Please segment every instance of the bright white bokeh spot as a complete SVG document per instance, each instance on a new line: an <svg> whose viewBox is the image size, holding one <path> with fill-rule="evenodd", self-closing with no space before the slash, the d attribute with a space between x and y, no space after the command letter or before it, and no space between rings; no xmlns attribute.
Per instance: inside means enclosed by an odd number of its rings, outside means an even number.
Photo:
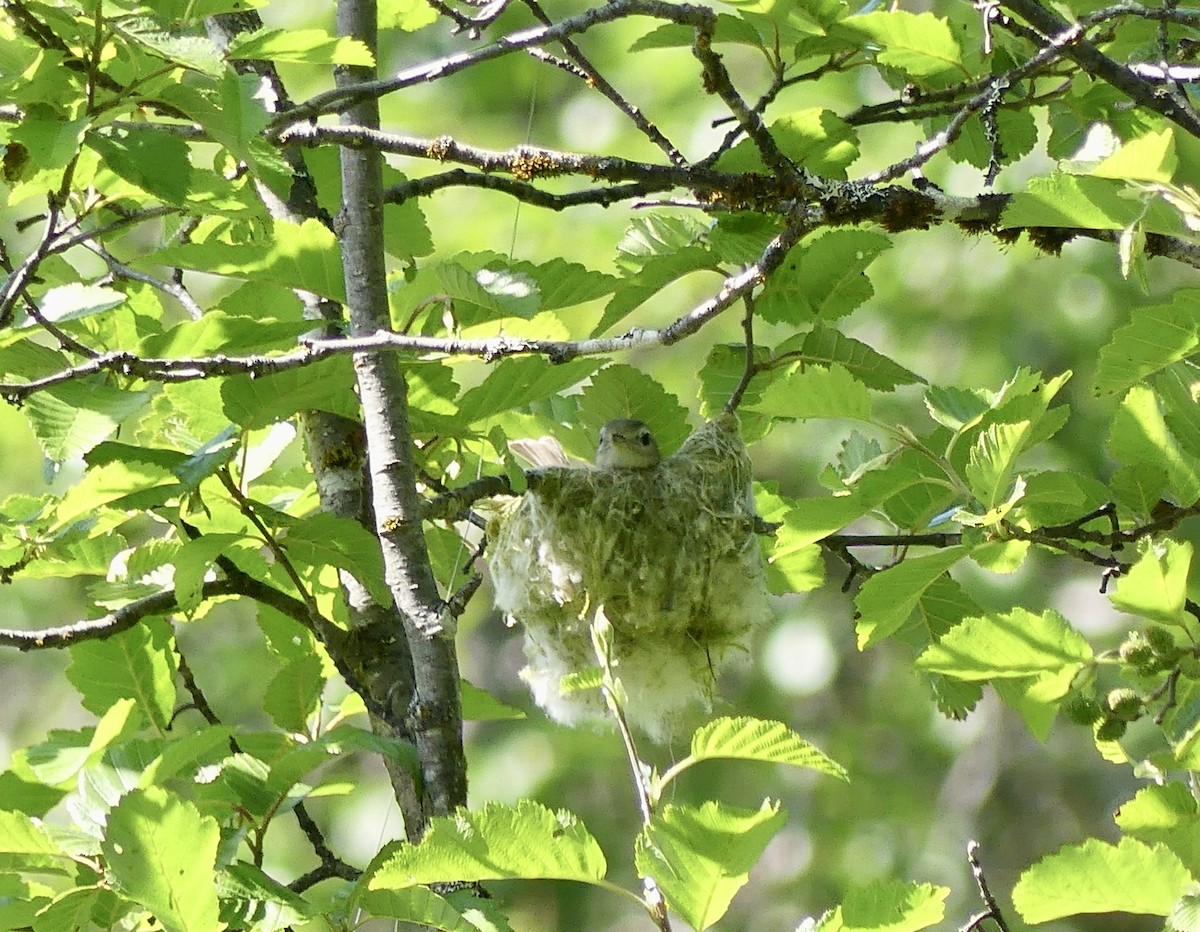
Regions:
<svg viewBox="0 0 1200 932"><path fill-rule="evenodd" d="M1072 321L1082 324L1106 322L1109 308L1106 285L1096 277L1088 274L1074 274L1061 279L1054 302Z"/></svg>
<svg viewBox="0 0 1200 932"><path fill-rule="evenodd" d="M828 686L837 670L838 658L832 642L823 627L816 622L807 619L795 618L783 622L768 636L763 653L763 668L772 683L780 691L793 696L805 696L815 694Z"/></svg>
<svg viewBox="0 0 1200 932"><path fill-rule="evenodd" d="M577 94L569 99L560 111L558 118L559 132L564 140L587 139L590 152L603 152L615 138L620 128L621 116L613 105L593 94Z"/></svg>
<svg viewBox="0 0 1200 932"><path fill-rule="evenodd" d="M1135 627L1130 618L1114 608L1106 595L1099 592L1098 574L1065 582L1056 588L1052 601L1052 607L1063 615L1075 629L1087 637L1105 635Z"/></svg>

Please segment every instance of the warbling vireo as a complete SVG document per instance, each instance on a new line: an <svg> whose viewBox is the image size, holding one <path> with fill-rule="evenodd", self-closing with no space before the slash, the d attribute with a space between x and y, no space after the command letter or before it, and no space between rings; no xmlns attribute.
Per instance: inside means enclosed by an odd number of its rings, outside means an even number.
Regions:
<svg viewBox="0 0 1200 932"><path fill-rule="evenodd" d="M636 419L617 419L607 423L601 428L599 445L595 457L595 466L605 469L647 469L660 463L661 455L656 442L647 425Z"/></svg>

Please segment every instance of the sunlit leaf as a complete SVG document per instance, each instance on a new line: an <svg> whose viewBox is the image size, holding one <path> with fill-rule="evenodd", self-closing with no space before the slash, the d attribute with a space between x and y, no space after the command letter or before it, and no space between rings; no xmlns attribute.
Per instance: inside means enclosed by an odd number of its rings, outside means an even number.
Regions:
<svg viewBox="0 0 1200 932"><path fill-rule="evenodd" d="M1176 855L1163 845L1150 846L1131 838L1122 838L1116 846L1090 838L1081 844L1065 847L1039 861L1023 873L1012 894L1014 904L1025 922L1039 923L1077 914L1119 912L1167 916L1186 887L1193 880Z"/></svg>

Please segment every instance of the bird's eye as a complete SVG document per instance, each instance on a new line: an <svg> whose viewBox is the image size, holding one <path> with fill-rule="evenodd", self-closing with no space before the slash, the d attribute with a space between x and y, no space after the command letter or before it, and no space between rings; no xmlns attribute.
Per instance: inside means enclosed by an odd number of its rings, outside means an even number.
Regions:
<svg viewBox="0 0 1200 932"><path fill-rule="evenodd" d="M640 441L643 446L648 446L652 443L652 439L651 434L647 431L643 431L640 435Z"/></svg>

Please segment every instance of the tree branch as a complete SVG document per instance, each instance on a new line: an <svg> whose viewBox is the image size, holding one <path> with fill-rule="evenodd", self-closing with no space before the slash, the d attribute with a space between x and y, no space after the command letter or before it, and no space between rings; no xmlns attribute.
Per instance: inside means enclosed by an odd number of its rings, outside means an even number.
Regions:
<svg viewBox="0 0 1200 932"><path fill-rule="evenodd" d="M415 677L415 705L412 716L423 778L423 823L405 826L410 841L422 836L429 815L447 814L466 803L466 765L463 749L459 676L452 633L443 630L449 620L432 571L422 529L408 416L407 383L394 355L363 351L352 357L364 416L374 515L389 587L403 619ZM383 243L382 155L376 150L344 147L341 151L343 213L338 220L352 336L386 331L390 322ZM374 94L360 92L372 84L372 68L348 66L337 69L338 88L357 102L345 112L344 122L376 130L380 122ZM364 42L373 52L377 49L377 12L373 0L339 0L337 8L338 33Z"/></svg>
<svg viewBox="0 0 1200 932"><path fill-rule="evenodd" d="M1061 47L1065 55L1077 63L1089 74L1104 80L1127 95L1138 104L1171 120L1194 136L1200 136L1200 121L1190 109L1183 107L1169 95L1163 95L1155 85L1102 53L1096 46L1082 37L1083 29L1122 16L1135 16L1150 19L1167 19L1194 25L1200 21L1200 10L1153 9L1132 3L1119 3L1080 17L1077 24L1069 26L1059 17L1035 0L1001 0L1003 5L1027 21L1052 44L1059 42L1057 38L1078 31L1078 37Z"/></svg>
<svg viewBox="0 0 1200 932"><path fill-rule="evenodd" d="M512 33L481 49L468 53L457 53L404 70L387 79L356 82L319 94L269 123L264 130L268 136L278 133L291 124L314 120L320 115L347 110L353 102L373 100L397 90L446 77L478 64L535 46L543 46L586 31L597 25L637 15L648 16L686 25L698 26L710 21L715 16L709 8L685 4L674 4L659 0L614 0L603 6L595 7L552 26L540 26Z"/></svg>

